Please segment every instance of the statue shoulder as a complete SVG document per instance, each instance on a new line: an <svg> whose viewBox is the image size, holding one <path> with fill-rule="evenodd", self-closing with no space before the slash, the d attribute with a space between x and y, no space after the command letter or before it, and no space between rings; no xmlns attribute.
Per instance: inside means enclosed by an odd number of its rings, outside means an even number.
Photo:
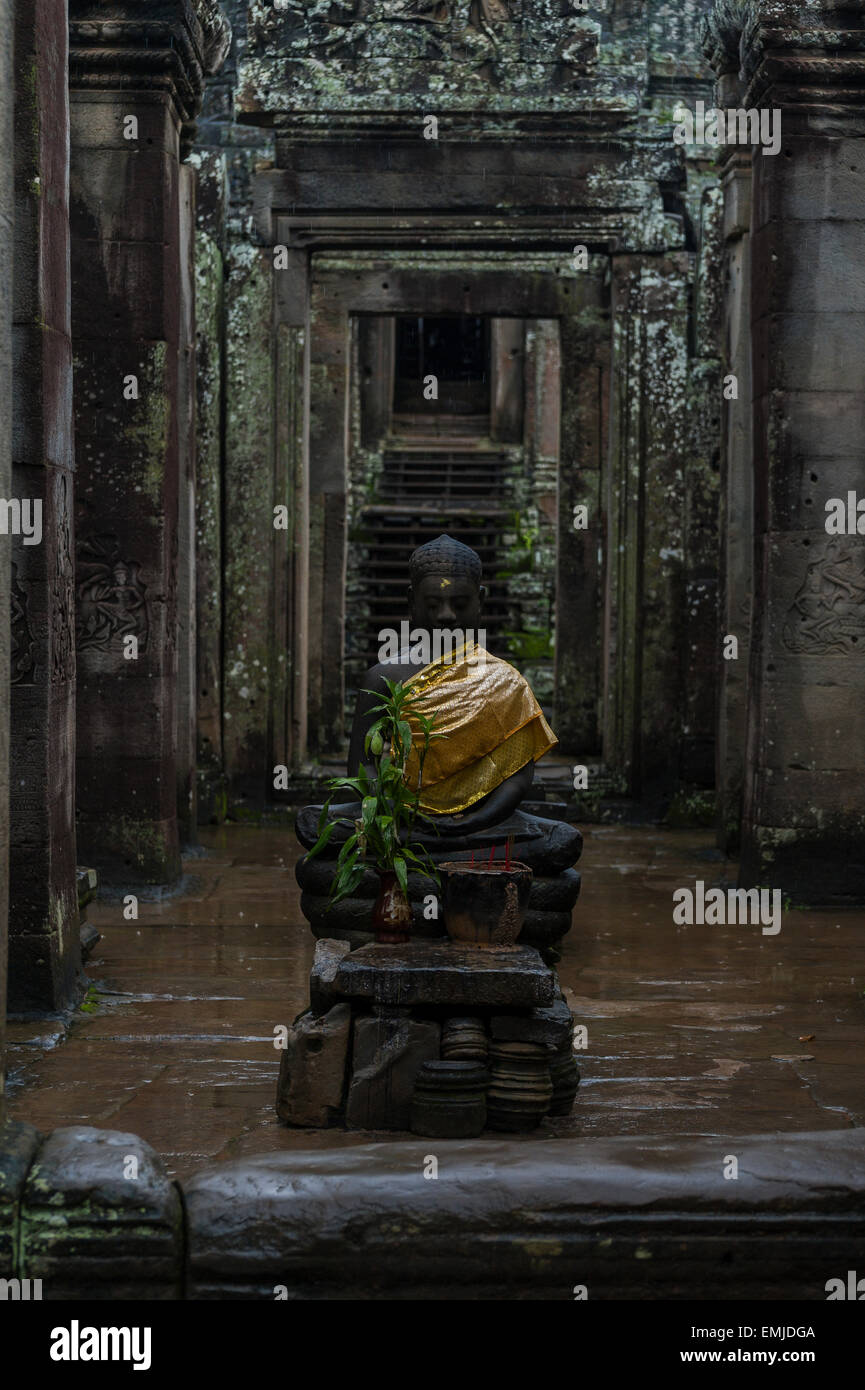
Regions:
<svg viewBox="0 0 865 1390"><path fill-rule="evenodd" d="M360 690L371 690L381 694L386 692L385 678L388 677L389 667L387 663L378 663L367 670L361 680L359 686Z"/></svg>
<svg viewBox="0 0 865 1390"><path fill-rule="evenodd" d="M501 658L487 655L488 667L493 669L499 675L499 683L512 692L520 692L536 703L536 697L528 680L515 666Z"/></svg>
<svg viewBox="0 0 865 1390"><path fill-rule="evenodd" d="M377 693L386 693L387 689L386 683L387 679L393 683L404 682L417 673L422 667L419 663L390 661L377 664L367 671L361 683L362 688L373 690Z"/></svg>

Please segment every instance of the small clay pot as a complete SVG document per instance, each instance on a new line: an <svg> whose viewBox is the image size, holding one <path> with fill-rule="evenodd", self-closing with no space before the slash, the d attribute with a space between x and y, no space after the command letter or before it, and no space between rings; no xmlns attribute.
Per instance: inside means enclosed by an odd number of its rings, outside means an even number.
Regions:
<svg viewBox="0 0 865 1390"><path fill-rule="evenodd" d="M507 869L473 865L462 862L446 862L439 865L443 888L443 917L448 936L457 943L485 947L514 946L520 934L526 914L533 876L532 868L514 861Z"/></svg>
<svg viewBox="0 0 865 1390"><path fill-rule="evenodd" d="M412 921L411 907L401 887L394 872L379 872L380 890L372 912L372 923L376 944L404 944L410 940Z"/></svg>
<svg viewBox="0 0 865 1390"><path fill-rule="evenodd" d="M421 1067L416 1080L412 1099L410 1125L413 1133L431 1138L470 1138L480 1135L486 1124L486 1089L490 1076L484 1065L469 1061L441 1060L425 1062Z"/></svg>

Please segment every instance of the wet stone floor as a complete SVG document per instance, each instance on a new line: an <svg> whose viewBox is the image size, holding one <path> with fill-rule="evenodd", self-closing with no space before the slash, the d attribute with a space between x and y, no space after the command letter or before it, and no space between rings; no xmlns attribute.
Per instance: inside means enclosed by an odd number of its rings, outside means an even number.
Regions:
<svg viewBox="0 0 865 1390"><path fill-rule="evenodd" d="M560 967L562 985L588 1040L580 1062L583 1078L572 1117L546 1122L534 1137L514 1136L520 1144L554 1136L709 1135L835 1130L864 1123L865 968L862 912L787 910L778 936L763 935L759 926L678 926L673 923L673 890L702 879L707 887L733 877L706 832L594 826L586 828L582 893ZM314 941L301 915L293 868L297 852L292 829L228 827L202 829L203 856L187 859L184 893L158 903L140 903L138 922L124 921L122 902L94 902L86 914L103 935L88 963L89 996L69 1025L53 1020L9 1025L11 1114L46 1131L62 1125L85 1124L139 1134L161 1152L171 1173L184 1177L209 1162L301 1148L328 1148L396 1136L285 1129L273 1109L280 1054L274 1047L274 1029L305 1009Z"/></svg>

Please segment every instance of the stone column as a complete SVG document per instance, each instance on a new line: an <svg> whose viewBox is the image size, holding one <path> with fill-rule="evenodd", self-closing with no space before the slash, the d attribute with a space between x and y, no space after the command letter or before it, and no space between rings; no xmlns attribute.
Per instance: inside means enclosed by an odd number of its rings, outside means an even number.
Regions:
<svg viewBox="0 0 865 1390"><path fill-rule="evenodd" d="M722 218L723 203L720 189L704 186L699 207L699 248L696 260L693 324L687 386L688 440L684 456L684 586L682 618L684 699L679 778L686 805L692 793L701 789L711 794L715 786L716 694L721 653L718 637L718 519L721 401Z"/></svg>
<svg viewBox="0 0 865 1390"><path fill-rule="evenodd" d="M559 322L554 319L524 319L523 382L523 458L511 471L513 497L521 524L532 538L531 569L515 573L508 579L507 588L516 627L533 645L519 664L540 702L549 708L555 697L555 657L554 632L557 609L556 576L559 466L561 426L561 348Z"/></svg>
<svg viewBox="0 0 865 1390"><path fill-rule="evenodd" d="M182 180L179 163L200 101L204 78L224 57L227 26L213 0L159 0L145 8L131 2L112 7L110 20L95 0L70 0L71 57L73 332L76 357L76 423L79 478L77 571L79 683L79 830L84 858L102 868L105 880L124 887L174 882L180 871L178 832L178 557L182 462L188 430L181 359L184 351L183 305L187 249L181 212ZM182 636L192 639L188 621Z"/></svg>
<svg viewBox="0 0 865 1390"><path fill-rule="evenodd" d="M765 0L756 7L742 48L747 108L781 111L783 140L777 154L755 151L753 168L751 328L752 335L755 565L741 863L742 883L777 887L794 902L861 902L865 896L865 573L865 518L841 534L827 533L828 505L837 498L846 516L848 495L863 496L862 440L865 435L865 160L865 56L850 8L840 5L778 7Z"/></svg>
<svg viewBox="0 0 865 1390"><path fill-rule="evenodd" d="M61 1008L71 1003L79 986L80 959L75 863L75 651L74 647L72 370L69 267L67 29L65 0L38 0L15 8L15 183L13 480L12 495L39 510L39 535L17 535L12 542L11 766L10 919L9 1007L16 1012Z"/></svg>
<svg viewBox="0 0 865 1390"><path fill-rule="evenodd" d="M602 310L604 293L602 277L593 274L580 313L561 319L562 383L561 459L559 473L557 570L556 691L553 726L560 740L560 751L586 756L600 753L601 622L602 556L604 533L604 510L602 484L605 468L608 420L610 336L609 315ZM575 526L575 507L585 506L587 526Z"/></svg>
<svg viewBox="0 0 865 1390"><path fill-rule="evenodd" d="M522 319L494 318L490 321L490 435L494 441L502 443L519 443L523 440L525 395L524 384L525 324Z"/></svg>
<svg viewBox="0 0 865 1390"><path fill-rule="evenodd" d="M365 315L358 318L358 363L359 371L361 443L365 448L377 449L390 426L392 414L396 336L396 316Z"/></svg>
<svg viewBox="0 0 865 1390"><path fill-rule="evenodd" d="M681 617L684 606L684 478L685 474L688 264L683 252L665 256L617 255L612 262L613 349L610 418L610 464L605 492L607 564L604 629L604 761L619 791L637 797L653 788L667 789L677 781L681 743L685 660L682 652Z"/></svg>
<svg viewBox="0 0 865 1390"><path fill-rule="evenodd" d="M0 0L0 495L8 498L11 490L12 336L12 306L14 183L13 148L14 144L13 27L12 0ZM9 718L9 601L10 559L8 545L0 546L0 1127L5 1120L5 1033L8 942L8 874L9 814L8 795Z"/></svg>
<svg viewBox="0 0 865 1390"><path fill-rule="evenodd" d="M222 634L223 618L222 571L223 378L224 350L224 231L227 193L225 156L218 152L195 156L199 176L195 254L196 374L197 417L196 422L196 659L198 814L201 821L219 820L225 813L222 732Z"/></svg>
<svg viewBox="0 0 865 1390"><path fill-rule="evenodd" d="M177 800L178 832L181 847L195 845L197 838L196 740L196 462L195 439L197 395L196 384L195 290L194 279L196 171L190 164L182 164L179 173L180 310L178 395L179 399L178 427L179 472L177 620L178 625L177 754Z"/></svg>
<svg viewBox="0 0 865 1390"><path fill-rule="evenodd" d="M285 500L274 495L274 336L273 331L274 251L239 239L230 241L227 251L225 370L224 581L224 711L223 744L231 807L261 807L272 787L270 728L276 656L273 646L274 565L274 507Z"/></svg>
<svg viewBox="0 0 865 1390"><path fill-rule="evenodd" d="M725 387L722 391L719 529L719 614L718 651L725 636L737 637L738 658L718 660L716 771L718 844L725 851L737 854L740 840L745 752L745 733L753 570L753 510L754 506L752 428L750 230L751 218L751 147L730 144L718 150L723 198L723 260L719 278L723 294L721 338ZM720 109L737 109L744 105L744 91L739 78L739 34L726 7L708 16L703 47L717 74L715 102Z"/></svg>
<svg viewBox="0 0 865 1390"><path fill-rule="evenodd" d="M349 320L342 298L328 299L327 289L316 278L313 258L310 313L310 349L311 357L308 440L309 460L308 734L310 751L320 753L341 751L344 734L344 644L347 518L347 471L349 408Z"/></svg>

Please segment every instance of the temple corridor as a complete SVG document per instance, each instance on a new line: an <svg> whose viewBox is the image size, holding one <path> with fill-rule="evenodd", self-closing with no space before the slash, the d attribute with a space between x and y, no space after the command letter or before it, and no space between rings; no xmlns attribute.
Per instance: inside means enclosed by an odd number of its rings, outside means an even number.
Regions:
<svg viewBox="0 0 865 1390"><path fill-rule="evenodd" d="M865 1037L860 913L785 911L782 955L758 927L674 927L670 915L670 887L698 876L713 885L735 875L706 832L591 826L586 831L584 888L558 971L571 1008L588 1033L577 1105L568 1119L547 1120L535 1135L509 1136L514 1143L559 1137L744 1135L838 1130L865 1123L860 1063ZM10 1112L46 1131L76 1123L137 1133L163 1155L170 1173L183 1178L210 1161L358 1144L351 1131L285 1129L272 1105L280 1054L273 1048L274 1028L304 1010L315 942L300 913L293 868L298 846L288 825L253 829L229 826L201 830L207 855L186 860L182 894L141 906L138 923L123 922L121 904L101 900L87 911L102 936L87 967L93 988L69 1025L50 1021L9 1024ZM400 1137L370 1132L368 1142Z"/></svg>
<svg viewBox="0 0 865 1390"><path fill-rule="evenodd" d="M0 0L0 1290L45 1280L47 1299L327 1298L569 1298L584 1283L593 1299L818 1300L844 1271L865 1300L865 963L862 950L865 861L865 0ZM452 1183L422 1169L439 1140Z"/></svg>

